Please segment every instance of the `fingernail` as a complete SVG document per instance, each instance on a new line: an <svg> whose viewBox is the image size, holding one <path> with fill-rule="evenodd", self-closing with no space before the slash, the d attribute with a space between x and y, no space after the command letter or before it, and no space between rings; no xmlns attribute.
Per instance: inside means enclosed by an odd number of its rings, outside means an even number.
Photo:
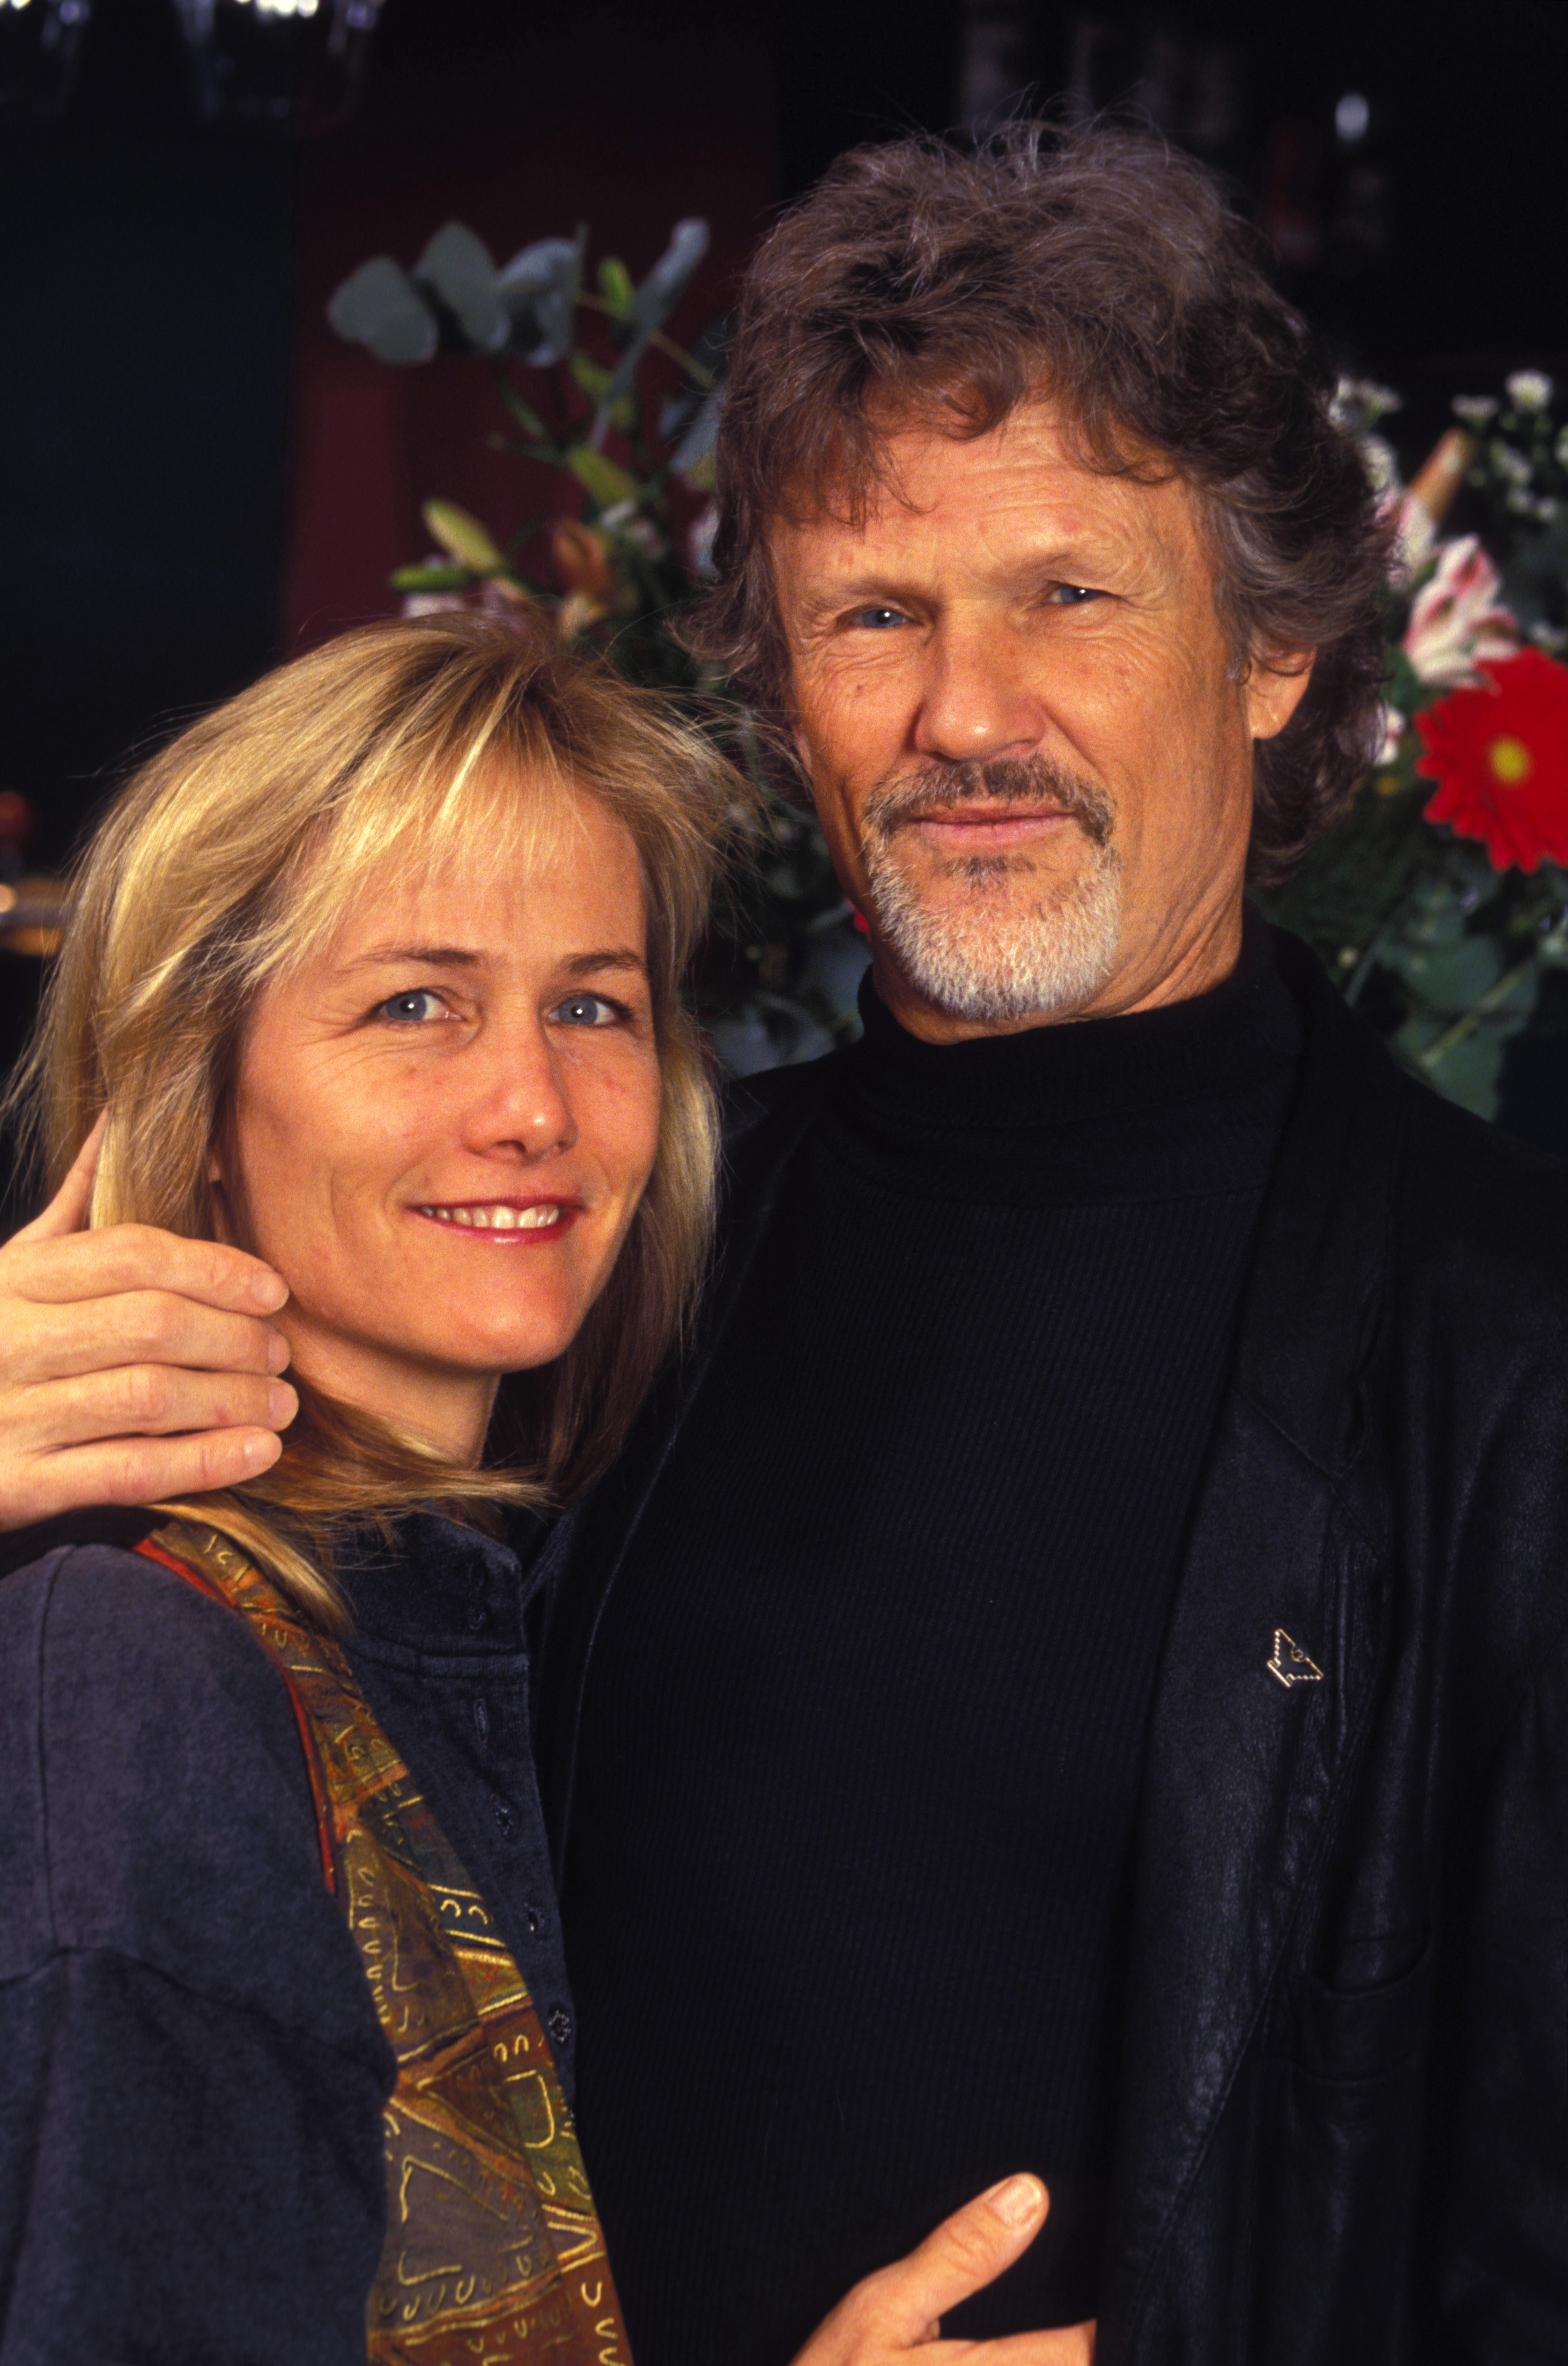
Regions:
<svg viewBox="0 0 1568 2366"><path fill-rule="evenodd" d="M1025 2174L1009 2180L992 2191L987 2198L991 2210L1004 2225L1014 2227L1023 2225L1039 2214L1044 2200L1044 2191L1037 2180Z"/></svg>
<svg viewBox="0 0 1568 2366"><path fill-rule="evenodd" d="M281 1277L266 1269L252 1268L249 1275L249 1290L254 1303L265 1312L276 1312L288 1301L288 1290Z"/></svg>
<svg viewBox="0 0 1568 2366"><path fill-rule="evenodd" d="M243 1458L246 1468L254 1472L267 1469L277 1460L282 1449L282 1440L273 1434L257 1434L247 1437L243 1446Z"/></svg>
<svg viewBox="0 0 1568 2366"><path fill-rule="evenodd" d="M270 1373L276 1375L286 1369L290 1358L290 1350L288 1339L279 1332L274 1331L269 1334L267 1354L267 1369Z"/></svg>
<svg viewBox="0 0 1568 2366"><path fill-rule="evenodd" d="M280 1427L291 1421L298 1410L298 1398L293 1389L286 1383L275 1381L268 1387L268 1420Z"/></svg>

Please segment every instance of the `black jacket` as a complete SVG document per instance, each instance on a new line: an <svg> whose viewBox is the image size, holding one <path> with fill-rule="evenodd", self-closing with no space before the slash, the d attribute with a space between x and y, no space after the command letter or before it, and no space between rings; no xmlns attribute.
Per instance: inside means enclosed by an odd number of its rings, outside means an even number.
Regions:
<svg viewBox="0 0 1568 2366"><path fill-rule="evenodd" d="M1562 2365L1568 2359L1568 1171L1458 1112L1402 1076L1298 945L1280 939L1278 955L1304 1021L1301 1083L1263 1213L1233 1375L1221 1410L1162 1660L1145 1768L1099 2366ZM601 1608L705 1362L701 1346L649 1412L613 1476L555 1540L569 1563L552 1589L541 1696L540 1772L561 1876L570 1849L576 1726ZM725 1245L705 1326L712 1343L766 1236L781 1178L821 1107L826 1063L762 1078L738 1093Z"/></svg>

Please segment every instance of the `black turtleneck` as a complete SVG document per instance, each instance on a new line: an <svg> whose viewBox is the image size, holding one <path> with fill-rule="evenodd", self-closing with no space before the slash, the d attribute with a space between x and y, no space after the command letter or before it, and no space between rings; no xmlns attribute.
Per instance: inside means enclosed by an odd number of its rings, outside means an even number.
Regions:
<svg viewBox="0 0 1568 2366"><path fill-rule="evenodd" d="M1105 2164L1113 2102L1122 1910L1149 1703L1179 1555L1230 1353L1255 1221L1292 1083L1298 1022L1263 943L1233 980L1207 997L1153 1012L936 1048L908 1037L868 991L863 1042L837 1056L824 1114L786 1175L771 1230L608 1600L587 1680L565 1913L580 2026L579 2117L639 2366L781 2366L852 2280L913 2245L946 2211L1003 2173L1030 2168L1052 2188L1051 2223L1022 2263L947 2327L978 2336L1073 2321L1095 2314Z"/></svg>

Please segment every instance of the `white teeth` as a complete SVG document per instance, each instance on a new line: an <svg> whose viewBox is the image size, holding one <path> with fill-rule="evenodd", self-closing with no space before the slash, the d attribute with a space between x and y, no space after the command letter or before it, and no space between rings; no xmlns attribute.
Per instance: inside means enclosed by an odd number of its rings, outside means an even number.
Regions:
<svg viewBox="0 0 1568 2366"><path fill-rule="evenodd" d="M418 1211L435 1219L467 1228L502 1231L545 1229L559 1223L563 1211L558 1204L543 1204L519 1209L502 1202L489 1205L449 1207L435 1205L423 1205Z"/></svg>

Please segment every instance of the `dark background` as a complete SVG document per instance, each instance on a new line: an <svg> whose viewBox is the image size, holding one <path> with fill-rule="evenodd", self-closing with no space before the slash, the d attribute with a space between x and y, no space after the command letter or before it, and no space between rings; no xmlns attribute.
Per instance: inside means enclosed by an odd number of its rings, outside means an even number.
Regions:
<svg viewBox="0 0 1568 2366"><path fill-rule="evenodd" d="M1075 109L1129 105L1214 164L1273 238L1284 282L1344 362L1401 387L1410 400L1393 429L1412 462L1442 425L1450 395L1527 364L1565 368L1562 252L1568 212L1568 10L1560 0L1503 0L1446 17L1411 6L1064 6L1035 0L773 0L772 5L627 0L387 0L354 120L307 139L197 120L172 0L96 0L73 100L58 122L0 125L0 216L5 225L0 617L6 682L0 787L22 791L38 816L28 867L56 868L127 753L305 641L391 606L387 571L424 551L419 500L441 492L503 525L516 490L483 441L492 399L481 366L457 357L395 373L331 334L322 307L343 276L376 251L407 261L454 215L481 231L499 256L582 220L639 276L680 214L707 215L714 246L672 328L692 336L724 309L734 275L777 202L803 189L842 146L900 128L982 122L1022 86ZM0 954L0 1061L25 1021L37 964ZM1366 135L1348 143L1335 130L1337 102L1352 92L1368 101Z"/></svg>

